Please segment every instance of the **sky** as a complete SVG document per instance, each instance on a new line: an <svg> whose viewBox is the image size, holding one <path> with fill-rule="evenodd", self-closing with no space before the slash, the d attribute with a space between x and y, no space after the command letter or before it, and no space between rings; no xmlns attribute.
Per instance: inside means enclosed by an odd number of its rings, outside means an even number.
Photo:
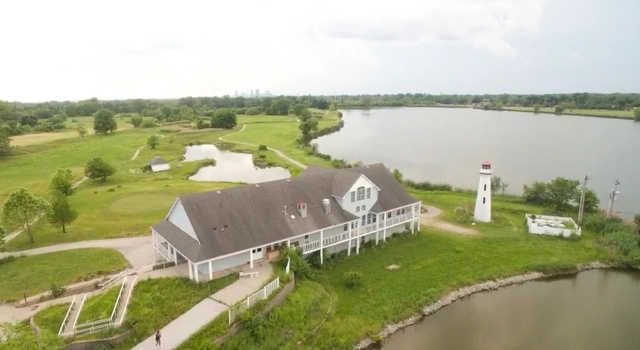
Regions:
<svg viewBox="0 0 640 350"><path fill-rule="evenodd" d="M3 3L0 26L0 100L31 102L58 100L149 98L175 98L187 96L218 96L258 89L284 95L323 94L429 93L434 94L499 93L624 92L640 92L640 0L545 0L347 1L117 1L38 1L22 0Z"/></svg>

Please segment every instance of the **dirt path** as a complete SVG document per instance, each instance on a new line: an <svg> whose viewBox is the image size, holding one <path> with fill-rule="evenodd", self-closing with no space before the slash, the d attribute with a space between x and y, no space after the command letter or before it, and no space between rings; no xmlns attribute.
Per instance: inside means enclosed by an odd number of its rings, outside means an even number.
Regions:
<svg viewBox="0 0 640 350"><path fill-rule="evenodd" d="M136 160L144 146L140 147L135 151L135 152L131 159L132 160Z"/></svg>
<svg viewBox="0 0 640 350"><path fill-rule="evenodd" d="M456 233L464 235L475 235L480 233L477 230L460 226L443 221L439 220L438 217L444 212L440 209L432 206L422 205L422 225L433 227L444 231Z"/></svg>
<svg viewBox="0 0 640 350"><path fill-rule="evenodd" d="M306 165L288 156L281 151L272 147L268 146L267 145L267 149L272 151L277 154L280 158L293 164L305 170L307 167ZM224 136L219 136L219 140L230 143L234 143L254 147L258 147L258 145L250 143L238 141L234 141L225 139L225 136L227 136L245 131L247 124L243 124L242 128L237 132L228 134Z"/></svg>

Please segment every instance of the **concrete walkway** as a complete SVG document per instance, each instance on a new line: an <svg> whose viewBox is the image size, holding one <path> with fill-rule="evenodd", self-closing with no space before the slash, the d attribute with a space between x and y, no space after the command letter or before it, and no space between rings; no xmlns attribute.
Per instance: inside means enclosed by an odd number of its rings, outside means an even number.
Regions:
<svg viewBox="0 0 640 350"><path fill-rule="evenodd" d="M264 285L272 276L273 271L271 264L265 262L259 265L254 266L253 270L247 269L247 271L259 271L258 277L250 278L244 277L203 300L188 311L177 318L160 330L162 337L162 347L156 347L155 342L155 333L133 348L135 350L174 349L218 316L228 310L228 305L232 305L239 301L244 299Z"/></svg>
<svg viewBox="0 0 640 350"><path fill-rule="evenodd" d="M152 241L151 236L142 236L138 237L84 241L67 243L37 248L12 252L6 252L0 253L0 259L8 256L35 255L76 249L89 248L110 248L115 249L122 253L125 257L135 269L152 264L153 262L152 245Z"/></svg>
<svg viewBox="0 0 640 350"><path fill-rule="evenodd" d="M268 146L267 145L267 149L272 151L277 154L280 158L293 164L305 170L307 167L306 165L288 156L281 151L272 147ZM225 136L219 136L219 140L230 143L245 145L253 147L257 147L259 145L240 141L234 141L225 139ZM226 136L231 136L229 135L240 133L245 131L247 124L243 124L242 128L238 132L234 133L227 134Z"/></svg>
<svg viewBox="0 0 640 350"><path fill-rule="evenodd" d="M436 218L442 214L442 210L438 208L432 206L422 205L422 220L421 224L427 226L433 227L444 231L456 233L466 235L471 235L480 234L477 230L457 225L443 221Z"/></svg>

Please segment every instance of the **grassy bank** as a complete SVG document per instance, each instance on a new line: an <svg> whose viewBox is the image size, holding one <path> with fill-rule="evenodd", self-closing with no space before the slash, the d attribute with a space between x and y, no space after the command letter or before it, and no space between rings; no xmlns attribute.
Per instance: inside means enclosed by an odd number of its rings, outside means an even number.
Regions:
<svg viewBox="0 0 640 350"><path fill-rule="evenodd" d="M419 234L399 236L380 246L363 248L360 254L331 260L319 271L315 282L302 282L281 309L268 318L260 335L245 329L223 347L231 349L349 349L365 336L377 334L387 323L399 321L415 313L425 305L433 302L452 290L482 281L514 275L530 271L551 271L586 262L609 259L609 252L598 244L591 233L586 233L579 241L529 235L525 231L523 216L525 212L539 213L544 209L524 204L519 198L496 196L494 200L494 223L473 226L482 233L474 236L464 236L423 227ZM425 204L434 205L445 210L444 220L453 217L452 208L475 201L474 193L436 192L412 191L413 195L423 200ZM301 320L297 315L316 314L319 303L328 299L331 295L334 300L329 316L319 329L311 333L310 321ZM352 271L362 274L361 285L350 289L345 283L345 274ZM303 303L294 301L309 298L310 290L319 290L321 285L329 293L314 302ZM392 264L400 265L399 270L387 271L385 267Z"/></svg>
<svg viewBox="0 0 640 350"><path fill-rule="evenodd" d="M564 115L587 116L592 117L613 118L620 119L633 119L634 117L632 111L620 110L612 110L590 109L565 109L559 114ZM528 112L534 112L534 107L505 106L501 108L504 110ZM556 114L554 107L540 107L538 113Z"/></svg>
<svg viewBox="0 0 640 350"><path fill-rule="evenodd" d="M110 317L121 287L118 285L101 294L95 295L86 300L78 319L78 324L96 321L108 318Z"/></svg>
<svg viewBox="0 0 640 350"><path fill-rule="evenodd" d="M58 334L61 324L67 312L70 303L65 303L51 306L39 312L34 316L34 320L37 326L42 329L47 330L54 334Z"/></svg>
<svg viewBox="0 0 640 350"><path fill-rule="evenodd" d="M51 285L64 286L100 275L115 272L123 269L129 265L127 261L117 250L101 248L86 248L31 256L19 257L14 259L10 258L0 265L0 300L4 301L21 299L25 293L28 296L33 295L50 290Z"/></svg>

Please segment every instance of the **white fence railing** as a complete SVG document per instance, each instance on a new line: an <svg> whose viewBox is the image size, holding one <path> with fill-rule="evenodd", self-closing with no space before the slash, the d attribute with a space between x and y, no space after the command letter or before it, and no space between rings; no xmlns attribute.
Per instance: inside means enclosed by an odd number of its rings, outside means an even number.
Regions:
<svg viewBox="0 0 640 350"><path fill-rule="evenodd" d="M76 298L75 295L71 302L63 320L59 329L58 336L61 336L64 330L65 325L66 325L69 320L69 316L71 312L71 311L76 303Z"/></svg>
<svg viewBox="0 0 640 350"><path fill-rule="evenodd" d="M237 316L241 314L259 301L267 299L273 292L279 288L280 284L279 276L272 281L266 285L260 290L249 296L243 301L229 308L228 312L229 324L230 325L234 322Z"/></svg>
<svg viewBox="0 0 640 350"><path fill-rule="evenodd" d="M134 288L137 277L135 277L128 282L128 278L126 276L123 280L116 300L109 318L103 319L81 324L76 324L79 318L86 300L86 293L81 301L70 331L63 333L66 323L69 322L68 317L75 302L75 297L60 328L59 335L66 337L83 335L96 333L105 329L118 327L123 323L125 314ZM124 295L125 290L127 290L127 294ZM117 312L121 309L120 313Z"/></svg>

